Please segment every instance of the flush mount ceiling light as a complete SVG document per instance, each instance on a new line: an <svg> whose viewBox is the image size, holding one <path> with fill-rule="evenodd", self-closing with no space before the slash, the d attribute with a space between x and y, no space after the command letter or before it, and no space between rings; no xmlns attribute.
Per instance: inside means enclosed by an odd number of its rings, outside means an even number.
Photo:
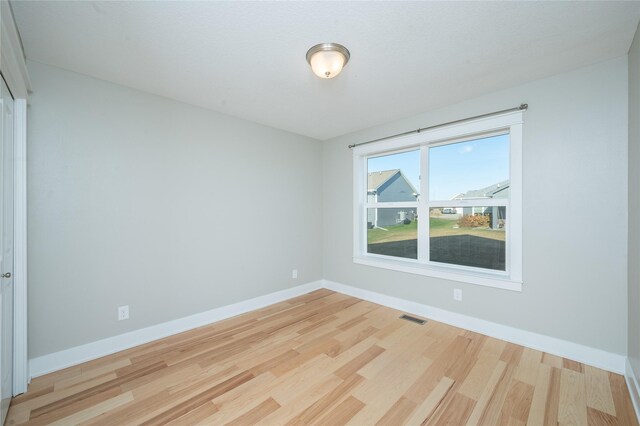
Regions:
<svg viewBox="0 0 640 426"><path fill-rule="evenodd" d="M325 79L329 79L338 75L349 60L350 56L348 49L341 45L336 43L321 43L310 48L306 54L306 58L314 73L319 77Z"/></svg>

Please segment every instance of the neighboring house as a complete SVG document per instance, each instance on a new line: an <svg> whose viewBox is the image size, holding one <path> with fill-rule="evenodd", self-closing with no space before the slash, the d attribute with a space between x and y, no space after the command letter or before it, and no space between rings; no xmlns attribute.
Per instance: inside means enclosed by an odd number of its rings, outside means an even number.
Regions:
<svg viewBox="0 0 640 426"><path fill-rule="evenodd" d="M509 180L506 180L487 187L462 193L452 198L452 200L476 200L509 198L510 185ZM491 228L497 229L499 224L499 220L506 219L506 208L497 206L491 207L470 207L457 208L458 213L463 215L484 214L491 214L492 218Z"/></svg>
<svg viewBox="0 0 640 426"><path fill-rule="evenodd" d="M395 169L368 173L368 202L390 202L415 201L418 195L417 191L399 169ZM369 226L380 227L395 225L406 219L414 220L416 214L415 209L399 208L381 208L377 209L369 209L367 217L368 217Z"/></svg>

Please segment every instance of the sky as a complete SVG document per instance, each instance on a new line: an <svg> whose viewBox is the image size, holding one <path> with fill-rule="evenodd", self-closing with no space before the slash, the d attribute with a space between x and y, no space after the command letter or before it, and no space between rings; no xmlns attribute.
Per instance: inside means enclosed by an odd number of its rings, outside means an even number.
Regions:
<svg viewBox="0 0 640 426"><path fill-rule="evenodd" d="M429 166L430 200L448 200L461 193L489 186L498 182L509 179L509 134L490 137L429 148ZM368 159L368 172L372 172L393 169L401 169L403 173L419 192L420 162L420 151L418 150Z"/></svg>

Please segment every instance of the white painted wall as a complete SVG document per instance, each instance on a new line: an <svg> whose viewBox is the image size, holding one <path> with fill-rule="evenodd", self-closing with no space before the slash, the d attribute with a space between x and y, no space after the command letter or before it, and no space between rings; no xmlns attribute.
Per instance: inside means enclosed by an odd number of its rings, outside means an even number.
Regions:
<svg viewBox="0 0 640 426"><path fill-rule="evenodd" d="M323 144L324 187L323 192L324 245L323 266L325 279L542 334L619 354L626 354L627 325L627 56L491 94L409 118L329 140ZM352 154L347 145L439 123L516 106L525 101L531 106L525 114L523 153L523 251L524 290L517 292L482 287L353 264L352 259ZM452 297L454 287L463 289L463 302L455 302Z"/></svg>
<svg viewBox="0 0 640 426"><path fill-rule="evenodd" d="M33 88L29 111L29 356L35 357L281 290L321 278L321 167L321 144L314 140L29 61L28 66ZM116 307L129 304L130 320L117 322ZM291 280L291 268L299 269L299 279Z"/></svg>
<svg viewBox="0 0 640 426"><path fill-rule="evenodd" d="M640 94L640 31L638 29L629 52L629 144L628 167L629 175L628 189L629 217L628 226L629 230L628 243L628 357L637 381L640 382L640 221Z"/></svg>

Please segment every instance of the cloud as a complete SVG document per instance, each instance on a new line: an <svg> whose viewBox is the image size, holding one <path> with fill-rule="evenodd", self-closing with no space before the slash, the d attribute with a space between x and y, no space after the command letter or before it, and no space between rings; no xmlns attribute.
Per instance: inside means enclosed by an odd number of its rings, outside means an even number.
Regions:
<svg viewBox="0 0 640 426"><path fill-rule="evenodd" d="M473 146L469 145L467 145L460 149L460 154L465 154L469 153L473 151Z"/></svg>

